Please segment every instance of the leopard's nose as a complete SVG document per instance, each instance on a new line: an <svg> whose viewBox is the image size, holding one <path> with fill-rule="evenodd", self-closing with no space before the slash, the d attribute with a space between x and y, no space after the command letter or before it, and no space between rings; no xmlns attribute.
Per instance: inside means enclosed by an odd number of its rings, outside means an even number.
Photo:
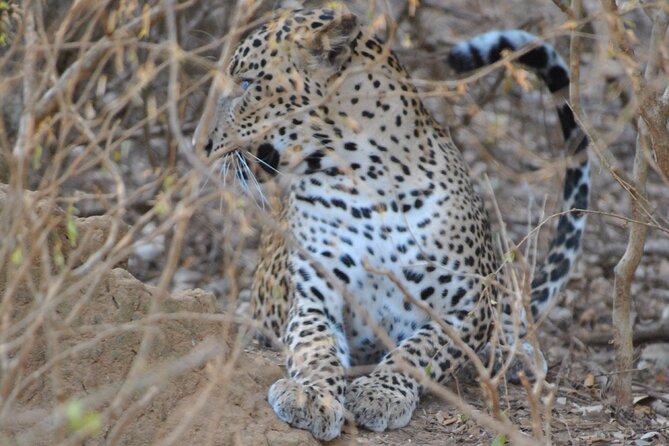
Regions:
<svg viewBox="0 0 669 446"><path fill-rule="evenodd" d="M208 139L207 143L204 148L206 152L207 156L210 156L213 148L213 143L212 139Z"/></svg>

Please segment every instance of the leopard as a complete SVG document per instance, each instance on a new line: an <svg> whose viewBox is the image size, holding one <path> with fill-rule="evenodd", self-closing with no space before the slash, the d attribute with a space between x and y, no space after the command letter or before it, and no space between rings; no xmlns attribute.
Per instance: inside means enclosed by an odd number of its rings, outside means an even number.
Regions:
<svg viewBox="0 0 669 446"><path fill-rule="evenodd" d="M491 31L452 47L447 61L456 73L466 73L494 63L512 52L517 63L537 74L555 98L566 162L562 192L563 208L544 261L536 269L527 303L502 291L495 283L503 283L500 256L494 246L490 220L462 154L447 130L427 109L416 86L394 52L345 7L280 11L240 39L221 78L233 81L220 95L211 119L202 119L195 132L207 154L232 166L240 182L278 189L278 198L271 201L271 218L261 229L259 257L252 284L253 317L264 331L280 340L287 374L269 387L267 401L279 418L292 426L310 431L320 441L339 437L347 420L376 433L406 426L430 383L446 383L479 352L520 341L546 371L546 361L527 339L528 327L551 307L574 267L582 241L589 196L588 139L577 123L568 101L569 70L555 48L522 30Z"/></svg>

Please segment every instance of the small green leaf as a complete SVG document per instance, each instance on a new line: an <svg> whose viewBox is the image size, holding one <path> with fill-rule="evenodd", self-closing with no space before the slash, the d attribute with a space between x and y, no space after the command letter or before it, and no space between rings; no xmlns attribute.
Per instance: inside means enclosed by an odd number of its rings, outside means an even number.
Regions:
<svg viewBox="0 0 669 446"><path fill-rule="evenodd" d="M505 433L499 433L495 438L491 444L491 446L502 446L506 445L507 442Z"/></svg>
<svg viewBox="0 0 669 446"><path fill-rule="evenodd" d="M56 266L60 267L64 266L65 262L65 259L62 250L62 245L60 241L61 240L56 240L56 242L54 245L53 259Z"/></svg>
<svg viewBox="0 0 669 446"><path fill-rule="evenodd" d="M175 180L173 175L169 175L165 177L165 178L162 186L164 191L169 191L172 187L174 183L174 179Z"/></svg>
<svg viewBox="0 0 669 446"><path fill-rule="evenodd" d="M276 300L282 300L283 298L284 297L282 288L279 286L274 286L272 289L271 294L272 292L272 297Z"/></svg>
<svg viewBox="0 0 669 446"><path fill-rule="evenodd" d="M23 252L21 247L17 247L11 254L10 258L13 265L19 266L22 263L23 259Z"/></svg>
<svg viewBox="0 0 669 446"><path fill-rule="evenodd" d="M169 212L170 208L167 198L162 194L160 194L160 195L154 206L155 211L157 216L161 216L161 217L165 215Z"/></svg>
<svg viewBox="0 0 669 446"><path fill-rule="evenodd" d="M68 422L71 426L79 423L83 415L83 408L81 402L76 400L72 400L67 403L66 409L66 414Z"/></svg>
<svg viewBox="0 0 669 446"><path fill-rule="evenodd" d="M67 403L66 414L69 428L74 432L94 433L100 430L102 424L100 414L96 412L90 412L84 413L82 403L79 401L74 400Z"/></svg>
<svg viewBox="0 0 669 446"><path fill-rule="evenodd" d="M634 20L628 19L627 20L623 20L624 23L626 28L628 28L634 30L636 29L636 23Z"/></svg>
<svg viewBox="0 0 669 446"><path fill-rule="evenodd" d="M431 363L428 363L424 368L425 373L429 376L432 376L433 368Z"/></svg>
<svg viewBox="0 0 669 446"><path fill-rule="evenodd" d="M142 10L142 26L138 34L138 38L141 39L149 35L150 28L151 24L150 13L149 5L145 4Z"/></svg>
<svg viewBox="0 0 669 446"><path fill-rule="evenodd" d="M96 412L90 412L83 416L82 425L80 430L91 433L97 432L100 430L102 423L100 414Z"/></svg>
<svg viewBox="0 0 669 446"><path fill-rule="evenodd" d="M490 286L494 278L494 276L491 272L491 274L488 274L484 279L483 283L484 287L486 287Z"/></svg>
<svg viewBox="0 0 669 446"><path fill-rule="evenodd" d="M41 161L43 153L43 149L41 145L40 144L36 144L34 148L32 160L33 169L38 170L41 166Z"/></svg>
<svg viewBox="0 0 669 446"><path fill-rule="evenodd" d="M509 251L504 254L504 259L503 257L504 262L509 263L513 263L515 259L515 252L513 251Z"/></svg>
<svg viewBox="0 0 669 446"><path fill-rule="evenodd" d="M72 248L76 247L78 238L78 230L76 224L74 220L74 215L73 215L76 210L73 205L70 205L67 210L66 223L66 234Z"/></svg>

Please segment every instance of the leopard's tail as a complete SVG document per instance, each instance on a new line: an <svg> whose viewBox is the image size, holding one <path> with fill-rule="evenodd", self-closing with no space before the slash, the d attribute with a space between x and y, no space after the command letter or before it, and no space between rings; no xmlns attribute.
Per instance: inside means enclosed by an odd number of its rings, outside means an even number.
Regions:
<svg viewBox="0 0 669 446"><path fill-rule="evenodd" d="M527 51L518 56L517 62L535 72L544 82L554 98L559 119L564 137L564 152L568 162L562 190L563 194L563 211L558 219L557 228L550 245L546 259L536 272L531 287L531 306L532 315L535 320L550 308L559 291L566 283L577 258L586 221L586 215L582 210L587 210L590 186L588 157L586 149L589 145L589 141L577 123L568 102L570 77L567 65L553 47L540 41L532 34L519 30L508 30L504 31L494 31L479 35L454 47L448 57L449 65L458 72L470 71L493 63L501 59L503 50L516 51L526 47Z"/></svg>

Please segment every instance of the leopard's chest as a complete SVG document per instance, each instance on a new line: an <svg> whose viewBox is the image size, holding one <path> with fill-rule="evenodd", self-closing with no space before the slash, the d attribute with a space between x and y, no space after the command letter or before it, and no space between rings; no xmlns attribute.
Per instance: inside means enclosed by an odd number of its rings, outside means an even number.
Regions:
<svg viewBox="0 0 669 446"><path fill-rule="evenodd" d="M409 206L390 190L384 195L362 191L352 194L348 180L343 179L339 187L307 187L293 192L289 201L289 214L290 229L300 247L311 258L341 301L331 306L341 313L353 364L375 362L387 349L378 331L384 331L394 343L398 343L407 338L430 320L430 316L417 305L417 301L440 312L444 310L443 296L464 286L465 277L455 277L448 283L439 283L440 265L445 268L453 258L443 255L448 249L448 234L444 235L443 229L445 221L440 212L449 206L448 197L449 191L436 192L422 199L419 206L415 205L417 198L410 198L413 206Z"/></svg>

